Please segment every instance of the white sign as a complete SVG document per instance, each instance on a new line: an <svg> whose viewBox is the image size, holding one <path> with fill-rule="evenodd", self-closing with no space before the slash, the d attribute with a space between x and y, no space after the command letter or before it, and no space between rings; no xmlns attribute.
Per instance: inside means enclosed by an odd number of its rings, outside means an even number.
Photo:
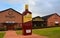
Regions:
<svg viewBox="0 0 60 38"><path fill-rule="evenodd" d="M28 29L27 28L26 33L31 33L31 31L32 30Z"/></svg>
<svg viewBox="0 0 60 38"><path fill-rule="evenodd" d="M54 22L57 24L60 22L56 21Z"/></svg>

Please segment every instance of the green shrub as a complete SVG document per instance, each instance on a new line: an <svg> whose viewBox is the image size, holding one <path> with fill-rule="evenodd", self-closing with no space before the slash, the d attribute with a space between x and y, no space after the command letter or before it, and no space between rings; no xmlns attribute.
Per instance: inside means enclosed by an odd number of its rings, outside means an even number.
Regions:
<svg viewBox="0 0 60 38"><path fill-rule="evenodd" d="M4 31L8 29L5 28L0 28L0 31Z"/></svg>
<svg viewBox="0 0 60 38"><path fill-rule="evenodd" d="M15 28L15 30L22 30L22 28L20 26L19 28Z"/></svg>
<svg viewBox="0 0 60 38"><path fill-rule="evenodd" d="M39 26L34 27L34 26L31 28L36 29L43 28Z"/></svg>

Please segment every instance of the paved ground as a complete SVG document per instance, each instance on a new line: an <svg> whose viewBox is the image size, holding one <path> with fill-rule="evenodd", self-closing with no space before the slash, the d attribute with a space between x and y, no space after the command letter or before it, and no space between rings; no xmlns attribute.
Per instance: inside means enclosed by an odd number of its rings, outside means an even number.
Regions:
<svg viewBox="0 0 60 38"><path fill-rule="evenodd" d="M4 37L5 38L19 38L15 32L16 31L13 31L9 30L11 31L6 31L6 33Z"/></svg>
<svg viewBox="0 0 60 38"><path fill-rule="evenodd" d="M49 38L45 36L41 36L34 34L26 36L20 35L19 34L19 38Z"/></svg>
<svg viewBox="0 0 60 38"><path fill-rule="evenodd" d="M4 37L5 38L48 38L45 36L41 36L34 34L26 36L22 35L18 35L17 36L16 31L13 31L9 30L11 31L6 31L6 33Z"/></svg>

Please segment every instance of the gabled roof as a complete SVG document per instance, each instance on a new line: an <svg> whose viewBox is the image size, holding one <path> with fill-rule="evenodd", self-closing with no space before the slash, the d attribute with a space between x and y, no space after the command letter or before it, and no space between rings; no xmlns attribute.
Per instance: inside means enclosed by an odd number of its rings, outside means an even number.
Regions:
<svg viewBox="0 0 60 38"><path fill-rule="evenodd" d="M33 21L37 21L35 19L39 18L39 21L45 21L41 18L43 17L37 16L33 18Z"/></svg>
<svg viewBox="0 0 60 38"><path fill-rule="evenodd" d="M38 18L42 18L39 16L37 16L32 19Z"/></svg>
<svg viewBox="0 0 60 38"><path fill-rule="evenodd" d="M56 14L56 15L60 17L57 13L53 13L55 14L51 14L46 16L41 17L45 20L46 20L52 16Z"/></svg>
<svg viewBox="0 0 60 38"><path fill-rule="evenodd" d="M21 15L23 15L21 13L11 8L1 11L0 12L0 13L10 10L12 10Z"/></svg>

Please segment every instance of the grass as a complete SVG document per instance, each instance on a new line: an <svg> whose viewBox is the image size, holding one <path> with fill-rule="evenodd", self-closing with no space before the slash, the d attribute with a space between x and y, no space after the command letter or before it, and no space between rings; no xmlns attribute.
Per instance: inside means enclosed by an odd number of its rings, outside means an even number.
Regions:
<svg viewBox="0 0 60 38"><path fill-rule="evenodd" d="M34 29L33 32L35 34L46 36L48 36L50 38L60 38L60 27L54 27L56 28L51 28L39 29Z"/></svg>
<svg viewBox="0 0 60 38"><path fill-rule="evenodd" d="M46 36L50 38L60 38L60 27L52 27L54 28L50 28L38 29L34 29L31 31L35 34L39 35ZM21 29L20 31L15 32L18 34L22 34L22 33Z"/></svg>
<svg viewBox="0 0 60 38"><path fill-rule="evenodd" d="M5 32L0 32L0 38L3 38L5 34Z"/></svg>
<svg viewBox="0 0 60 38"><path fill-rule="evenodd" d="M16 32L18 36L20 34L21 36L22 32L23 31L19 30L17 31Z"/></svg>

